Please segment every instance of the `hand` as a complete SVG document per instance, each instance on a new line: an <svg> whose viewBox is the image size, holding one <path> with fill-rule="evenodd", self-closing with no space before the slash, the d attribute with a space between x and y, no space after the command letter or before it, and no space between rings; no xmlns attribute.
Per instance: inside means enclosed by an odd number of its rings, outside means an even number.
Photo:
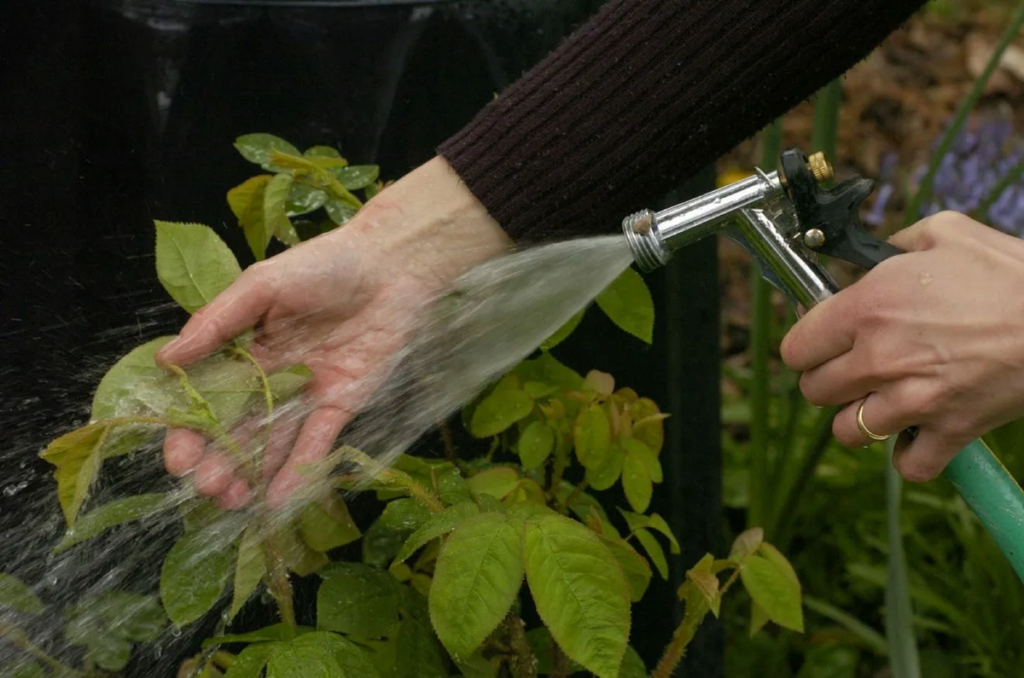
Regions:
<svg viewBox="0 0 1024 678"><path fill-rule="evenodd" d="M783 360L791 369L804 372L799 386L808 401L820 406L848 405L835 417L833 431L840 443L856 447L872 442L858 429L857 410L863 401L863 420L868 430L880 435L897 434L909 426L919 426L919 437L895 451L894 465L906 480L922 482L935 478L967 443L1001 425L1024 416L1024 260L1024 241L994 230L958 213L942 212L896 234L890 242L908 252L884 261L854 284L809 311L786 336L781 347Z"/></svg>
<svg viewBox="0 0 1024 678"><path fill-rule="evenodd" d="M385 376L386 359L399 349L414 324L417 311L449 282L475 264L502 253L511 242L443 160L436 158L378 194L350 223L246 269L232 285L188 321L178 337L156 354L158 363L184 366L202 359L248 328L258 327L251 352L266 371L303 362L314 374L305 392L308 417L283 417L274 422L263 463L264 480L270 480L266 498L270 507L279 507L304 479L297 469L325 457L339 433ZM163 447L167 471L180 477L191 473L196 490L217 499L223 508L240 508L252 499L252 488L237 474L228 456L190 429L169 430ZM242 426L234 434L253 435Z"/></svg>

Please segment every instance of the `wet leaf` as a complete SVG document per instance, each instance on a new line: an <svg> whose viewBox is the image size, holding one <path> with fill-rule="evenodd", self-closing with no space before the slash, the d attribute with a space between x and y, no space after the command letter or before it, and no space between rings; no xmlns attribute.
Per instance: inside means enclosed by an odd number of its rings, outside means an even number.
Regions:
<svg viewBox="0 0 1024 678"><path fill-rule="evenodd" d="M407 498L393 501L388 503L377 522L381 528L397 532L410 533L419 528L431 518L432 513L415 499Z"/></svg>
<svg viewBox="0 0 1024 678"><path fill-rule="evenodd" d="M621 568L629 586L631 602L639 602L647 590L653 575L648 562L627 542L623 539L606 536L601 536L602 541L609 549Z"/></svg>
<svg viewBox="0 0 1024 678"><path fill-rule="evenodd" d="M271 157L274 152L295 156L302 156L297 148L283 139L274 135L263 133L256 133L239 136L235 141L234 146L245 159L253 163L258 164L264 169L270 171L280 169L271 162Z"/></svg>
<svg viewBox="0 0 1024 678"><path fill-rule="evenodd" d="M583 384L583 377L570 368L561 363L549 353L544 352L538 358L521 362L512 372L526 381L535 381L541 383L554 385L567 390L579 390Z"/></svg>
<svg viewBox="0 0 1024 678"><path fill-rule="evenodd" d="M659 514L650 514L648 527L659 532L669 540L671 547L671 553L675 555L680 554L680 546L670 527L664 519Z"/></svg>
<svg viewBox="0 0 1024 678"><path fill-rule="evenodd" d="M233 357L218 356L204 361L187 370L190 383L200 396L209 406L215 418L224 428L229 429L250 413L255 399L261 404L264 402L262 382L255 367L248 361ZM189 403L178 394L179 407L187 407Z"/></svg>
<svg viewBox="0 0 1024 678"><path fill-rule="evenodd" d="M39 664L31 660L20 661L0 664L0 675L12 678L47 678L47 674L43 670Z"/></svg>
<svg viewBox="0 0 1024 678"><path fill-rule="evenodd" d="M636 529L634 534L658 571L662 579L668 579L668 563L661 546L653 535L649 531L644 528Z"/></svg>
<svg viewBox="0 0 1024 678"><path fill-rule="evenodd" d="M224 678L259 678L271 654L275 648L273 644L255 644L247 647L237 655L232 665L228 670Z"/></svg>
<svg viewBox="0 0 1024 678"><path fill-rule="evenodd" d="M654 314L654 305L650 291L640 274L632 268L628 268L596 298L596 303L618 327L649 344L653 341Z"/></svg>
<svg viewBox="0 0 1024 678"><path fill-rule="evenodd" d="M102 378L93 396L91 417L94 421L117 417L152 415L160 414L169 402L155 402L146 396L147 391L151 393L156 390L158 384L169 384L170 380L164 371L156 365L154 355L165 345L175 337L163 336L147 342L133 349L114 364Z"/></svg>
<svg viewBox="0 0 1024 678"><path fill-rule="evenodd" d="M377 180L379 176L379 167L370 165L368 166L362 166L355 165L331 169L331 172L345 188L351 191L363 189L374 184Z"/></svg>
<svg viewBox="0 0 1024 678"><path fill-rule="evenodd" d="M549 630L543 626L527 631L527 640L537 661L537 673L542 676L552 674L554 664L554 642ZM572 676L584 670L582 666L570 659L568 663Z"/></svg>
<svg viewBox="0 0 1024 678"><path fill-rule="evenodd" d="M81 602L68 608L66 615L65 635L69 643L85 648L87 657L101 668L111 671L120 671L129 661L132 642L149 642L155 640L167 625L167 619L156 600L146 596L124 592L109 592Z"/></svg>
<svg viewBox="0 0 1024 678"><path fill-rule="evenodd" d="M430 615L433 626L441 642L455 656L469 656L477 649L507 614L520 589L523 578L523 562L520 535L506 515L489 513L469 518L456 528L442 546L436 565L429 600Z"/></svg>
<svg viewBox="0 0 1024 678"><path fill-rule="evenodd" d="M300 518L300 533L304 542L312 549L325 553L333 549L354 542L363 535L353 520L343 499L339 494L333 492L322 501L307 506L303 511Z"/></svg>
<svg viewBox="0 0 1024 678"><path fill-rule="evenodd" d="M103 448L109 434L111 426L103 422L98 422L71 432L51 442L41 456L45 460L55 466L54 475L58 485L57 494L68 528L74 527L77 516L101 468L103 456Z"/></svg>
<svg viewBox="0 0 1024 678"><path fill-rule="evenodd" d="M635 649L631 646L627 646L618 678L648 678L648 671L642 659Z"/></svg>
<svg viewBox="0 0 1024 678"><path fill-rule="evenodd" d="M291 186L286 203L286 213L289 217L302 216L323 207L328 198L326 192L300 182L294 182Z"/></svg>
<svg viewBox="0 0 1024 678"><path fill-rule="evenodd" d="M639 398L629 404L629 411L633 422L632 433L633 437L642 442L656 455L660 455L664 442L664 420L667 416L659 411L658 406L651 400L647 398Z"/></svg>
<svg viewBox="0 0 1024 678"><path fill-rule="evenodd" d="M378 672L362 647L335 633L317 631L309 634L305 634L292 641L292 646L301 653L308 650L318 656L326 655L332 658L341 670L341 674L332 674L331 678L337 675L353 678L379 678Z"/></svg>
<svg viewBox="0 0 1024 678"><path fill-rule="evenodd" d="M0 573L0 609L9 609L26 614L37 615L45 611L45 606L31 588L15 576L10 574Z"/></svg>
<svg viewBox="0 0 1024 678"><path fill-rule="evenodd" d="M167 494L158 493L138 495L110 502L80 517L55 549L56 554L70 547L93 538L114 527L132 521L139 520L159 511L169 509Z"/></svg>
<svg viewBox="0 0 1024 678"><path fill-rule="evenodd" d="M294 643L278 643L274 645L266 666L266 678L348 678L332 655L330 651L320 645L299 645L298 640Z"/></svg>
<svg viewBox="0 0 1024 678"><path fill-rule="evenodd" d="M264 212L265 197L267 188L274 177L270 175L258 175L247 180L229 191L227 195L227 201L241 228L254 255L258 257L260 252L264 252L271 233L266 224Z"/></svg>
<svg viewBox="0 0 1024 678"><path fill-rule="evenodd" d="M719 616L721 603L720 582L717 576L709 571L698 570L695 568L687 572L687 578L693 583L696 590L706 602L711 612L717 617Z"/></svg>
<svg viewBox="0 0 1024 678"><path fill-rule="evenodd" d="M609 452L604 461L599 467L587 469L586 477L592 488L599 491L610 489L621 478L625 456L620 446L614 443L610 445Z"/></svg>
<svg viewBox="0 0 1024 678"><path fill-rule="evenodd" d="M635 511L642 513L648 509L653 493L652 481L644 464L635 455L627 454L624 459L622 471L622 483L628 502Z"/></svg>
<svg viewBox="0 0 1024 678"><path fill-rule="evenodd" d="M543 351L549 351L568 338L579 325L584 316L587 309L586 307L575 314L561 327L541 344L540 349Z"/></svg>
<svg viewBox="0 0 1024 678"><path fill-rule="evenodd" d="M301 392L313 377L312 371L304 365L296 365L267 375L267 380L276 405L287 401Z"/></svg>
<svg viewBox="0 0 1024 678"><path fill-rule="evenodd" d="M757 551L763 543L764 535L763 529L759 527L755 527L747 530L736 537L732 546L728 559L735 562L741 562L743 559Z"/></svg>
<svg viewBox="0 0 1024 678"><path fill-rule="evenodd" d="M525 392L517 390L500 389L495 391L479 403L473 414L470 427L471 434L478 438L488 438L499 434L530 414L533 410L533 401Z"/></svg>
<svg viewBox="0 0 1024 678"><path fill-rule="evenodd" d="M784 627L803 633L803 621L801 589L791 570L774 556L762 556L763 550L745 558L740 569L741 579L749 594L770 620Z"/></svg>
<svg viewBox="0 0 1024 678"><path fill-rule="evenodd" d="M266 249L274 235L286 234L294 230L287 214L287 202L293 183L293 178L287 174L278 174L266 185L263 206L264 232L254 234L250 240L248 230L246 235L257 261L263 260L266 255Z"/></svg>
<svg viewBox="0 0 1024 678"><path fill-rule="evenodd" d="M303 153L303 157L310 158L332 158L344 160L339 151L335 148L324 145L316 145L309 148Z"/></svg>
<svg viewBox="0 0 1024 678"><path fill-rule="evenodd" d="M663 474L662 467L658 458L647 445L635 438L626 438L619 441L628 457L632 457L642 465L646 471L648 476L653 483L661 483L663 480Z"/></svg>
<svg viewBox="0 0 1024 678"><path fill-rule="evenodd" d="M505 466L496 466L480 472L468 478L466 482L474 496L485 494L502 500L519 485L520 478L519 474L515 469Z"/></svg>
<svg viewBox="0 0 1024 678"><path fill-rule="evenodd" d="M627 581L614 557L598 536L581 524L564 516L544 515L529 519L526 523L524 540L526 575L539 615L558 644L568 656L601 678L616 678L625 652L630 629L630 593Z"/></svg>
<svg viewBox="0 0 1024 678"><path fill-rule="evenodd" d="M404 619L398 628L396 643L396 662L394 678L448 678L449 674L444 663L444 659L436 638L428 622L425 623L414 618L410 617Z"/></svg>
<svg viewBox="0 0 1024 678"><path fill-rule="evenodd" d="M293 524L279 530L275 535L285 563L289 570L302 577L308 576L318 572L328 564L329 560L325 554L308 546L302 538L299 526Z"/></svg>
<svg viewBox="0 0 1024 678"><path fill-rule="evenodd" d="M159 280L172 298L189 313L193 313L210 302L233 282L241 272L240 266L229 248L211 228L200 224L187 224L155 221L157 234L156 253L156 266Z"/></svg>
<svg viewBox="0 0 1024 678"><path fill-rule="evenodd" d="M429 542L450 532L469 518L480 513L474 502L465 502L449 507L440 513L434 515L425 523L418 528L406 541L395 558L395 562L404 562L414 553Z"/></svg>
<svg viewBox="0 0 1024 678"><path fill-rule="evenodd" d="M319 630L341 633L357 639L372 639L386 636L390 628L399 621L400 584L387 572L359 563L349 563L335 562L320 572L324 580L319 588L317 596L317 625Z"/></svg>
<svg viewBox="0 0 1024 678"><path fill-rule="evenodd" d="M329 200L325 203L324 207L331 221L340 226L348 223L357 212L355 208L345 203L335 200Z"/></svg>
<svg viewBox="0 0 1024 678"><path fill-rule="evenodd" d="M582 465L588 469L601 467L607 458L610 445L610 425L605 411L599 404L591 404L580 412L575 422L573 433L576 455Z"/></svg>
<svg viewBox="0 0 1024 678"><path fill-rule="evenodd" d="M228 547L221 525L214 524L184 535L172 546L163 563L160 582L160 596L168 616L176 626L182 627L199 619L213 608L233 575L236 558L236 548Z"/></svg>
<svg viewBox="0 0 1024 678"><path fill-rule="evenodd" d="M313 632L314 628L306 626L298 626L294 629L283 623L278 623L251 632L238 634L229 634L213 637L203 641L202 646L204 650L217 645L236 643L252 644L267 643L278 641L289 641L294 637Z"/></svg>
<svg viewBox="0 0 1024 678"><path fill-rule="evenodd" d="M518 453L524 470L529 470L541 467L551 454L555 444L555 433L550 427L539 421L534 421L527 426L520 436L518 443Z"/></svg>
<svg viewBox="0 0 1024 678"><path fill-rule="evenodd" d="M239 543L235 565L232 604L229 613L230 617L234 618L255 591L266 573L266 561L261 536L257 528L249 527L242 535Z"/></svg>

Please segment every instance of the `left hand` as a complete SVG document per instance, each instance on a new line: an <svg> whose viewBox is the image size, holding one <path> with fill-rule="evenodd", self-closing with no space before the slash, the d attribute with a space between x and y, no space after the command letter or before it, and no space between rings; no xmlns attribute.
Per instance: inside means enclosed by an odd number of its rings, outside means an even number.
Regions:
<svg viewBox="0 0 1024 678"><path fill-rule="evenodd" d="M847 405L834 419L833 432L841 444L860 447L873 442L858 429L857 410L864 403L863 421L870 432L895 435L909 426L918 426L919 436L894 455L894 466L908 481L923 482L937 477L964 445L993 429L1024 415L1024 241L994 230L958 213L942 212L896 234L890 242L908 253L885 260L854 284L811 309L788 333L781 346L782 359L792 369L803 372L800 384L804 397L817 406Z"/></svg>

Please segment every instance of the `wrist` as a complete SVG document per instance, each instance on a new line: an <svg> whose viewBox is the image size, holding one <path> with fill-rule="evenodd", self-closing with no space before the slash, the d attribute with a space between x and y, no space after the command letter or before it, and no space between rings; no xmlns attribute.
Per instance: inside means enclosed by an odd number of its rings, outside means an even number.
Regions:
<svg viewBox="0 0 1024 678"><path fill-rule="evenodd" d="M432 283L447 285L468 269L510 251L514 246L510 238L444 159L438 156L417 168L375 196L344 230L351 229L380 249L401 266L403 271Z"/></svg>

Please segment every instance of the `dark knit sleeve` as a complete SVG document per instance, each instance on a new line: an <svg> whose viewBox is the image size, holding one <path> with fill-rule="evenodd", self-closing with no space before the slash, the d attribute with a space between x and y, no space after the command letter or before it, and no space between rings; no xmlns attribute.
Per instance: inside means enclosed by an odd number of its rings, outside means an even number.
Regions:
<svg viewBox="0 0 1024 678"><path fill-rule="evenodd" d="M538 65L494 100L466 127L437 149L516 242L614 231L627 214L652 205L673 188L858 63L926 2L922 0L613 0Z"/></svg>

